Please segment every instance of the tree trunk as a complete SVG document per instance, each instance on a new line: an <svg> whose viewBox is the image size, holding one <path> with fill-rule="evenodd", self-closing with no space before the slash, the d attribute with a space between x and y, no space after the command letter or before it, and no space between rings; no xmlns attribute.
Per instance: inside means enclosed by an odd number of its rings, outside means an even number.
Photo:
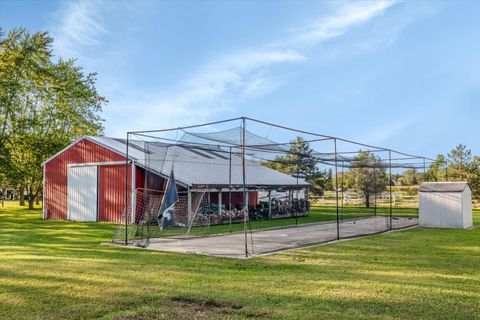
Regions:
<svg viewBox="0 0 480 320"><path fill-rule="evenodd" d="M40 205L40 194L38 194L35 198L35 203L36 205Z"/></svg>
<svg viewBox="0 0 480 320"><path fill-rule="evenodd" d="M370 206L370 198L369 194L365 194L365 199L366 207L369 208Z"/></svg>
<svg viewBox="0 0 480 320"><path fill-rule="evenodd" d="M35 196L34 195L30 193L29 195L28 202L28 208L31 209L29 210L34 209Z"/></svg>
<svg viewBox="0 0 480 320"><path fill-rule="evenodd" d="M23 186L21 188L20 186L19 193L19 205L21 206L25 206L25 199L24 201L25 192L24 192L25 190Z"/></svg>
<svg viewBox="0 0 480 320"><path fill-rule="evenodd" d="M32 186L31 185L28 189L28 198L29 210L34 209L34 205L36 201L38 201L39 196L40 192L40 190L39 190L35 192L32 190L34 190Z"/></svg>

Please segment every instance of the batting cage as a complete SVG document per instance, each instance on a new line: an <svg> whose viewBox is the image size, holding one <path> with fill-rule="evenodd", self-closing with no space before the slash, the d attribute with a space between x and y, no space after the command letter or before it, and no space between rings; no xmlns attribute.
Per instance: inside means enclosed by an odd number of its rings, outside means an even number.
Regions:
<svg viewBox="0 0 480 320"><path fill-rule="evenodd" d="M160 250L234 257L247 257L337 240L410 227L418 224L418 188L398 186L399 173L412 173L418 184L428 178L427 169L434 160L348 140L290 128L245 117L198 125L171 129L129 132L126 141L127 166L134 166L137 170L135 186L125 199L125 209L122 221L116 228L114 242Z"/></svg>

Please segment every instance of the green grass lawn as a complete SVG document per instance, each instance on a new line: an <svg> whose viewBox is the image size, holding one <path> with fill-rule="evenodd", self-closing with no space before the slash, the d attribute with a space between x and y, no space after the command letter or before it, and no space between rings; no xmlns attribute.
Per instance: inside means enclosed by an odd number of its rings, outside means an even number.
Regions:
<svg viewBox="0 0 480 320"><path fill-rule="evenodd" d="M303 319L419 319L467 319L480 318L480 228L466 231L417 228L246 260L169 253L105 246L99 243L111 240L114 225L104 223L75 223L59 221L41 221L41 210L28 210L9 207L0 210L0 319L195 319L280 318ZM480 225L480 212L475 211L475 224Z"/></svg>

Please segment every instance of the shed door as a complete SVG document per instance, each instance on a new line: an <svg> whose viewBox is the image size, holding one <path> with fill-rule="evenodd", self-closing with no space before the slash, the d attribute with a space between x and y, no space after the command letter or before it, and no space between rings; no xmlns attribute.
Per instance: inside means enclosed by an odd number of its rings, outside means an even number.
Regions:
<svg viewBox="0 0 480 320"><path fill-rule="evenodd" d="M97 186L98 182L97 175L97 166L73 166L68 168L68 178L67 182L68 186L67 192L68 214L68 219L78 221L97 221L98 193Z"/></svg>

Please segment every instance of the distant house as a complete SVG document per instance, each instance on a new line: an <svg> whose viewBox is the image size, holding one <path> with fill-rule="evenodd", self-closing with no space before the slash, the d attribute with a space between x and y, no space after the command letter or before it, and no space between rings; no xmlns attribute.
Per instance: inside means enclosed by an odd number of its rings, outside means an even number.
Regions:
<svg viewBox="0 0 480 320"><path fill-rule="evenodd" d="M130 141L128 156L128 174L127 169L126 140L113 138L86 136L73 143L49 159L44 164L44 200L43 219L50 219L88 221L121 221L125 209L127 193L133 204L131 213L133 218L141 200L138 194L148 190L163 191L173 165L178 190L184 194L187 202L187 209L192 207L192 193L200 191L209 192L208 202L225 205L227 197L230 205L237 206L243 202L243 182L241 170L241 158L235 155L230 156L211 150L203 150L187 145L175 145L163 143L153 143L146 149L142 141ZM303 181L253 162L247 160L246 185L248 192L248 204L251 208L258 203L258 190L298 190L307 188L309 184Z"/></svg>
<svg viewBox="0 0 480 320"><path fill-rule="evenodd" d="M2 198L2 200L18 200L19 197L17 189L12 187L0 187L0 194Z"/></svg>

